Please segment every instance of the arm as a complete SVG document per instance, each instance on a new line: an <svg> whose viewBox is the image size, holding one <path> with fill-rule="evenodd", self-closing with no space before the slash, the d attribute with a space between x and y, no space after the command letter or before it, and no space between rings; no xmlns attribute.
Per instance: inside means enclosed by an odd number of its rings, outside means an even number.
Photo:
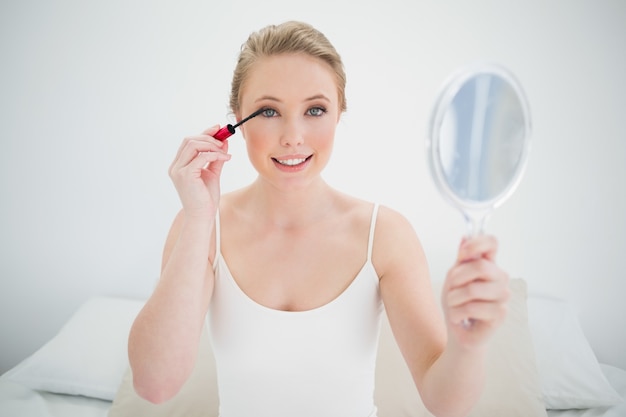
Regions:
<svg viewBox="0 0 626 417"><path fill-rule="evenodd" d="M399 214L387 209L381 212L374 248L374 261L380 276L382 296L393 333L410 370L425 406L436 416L465 416L478 400L484 385L484 366L487 343L492 333L504 317L505 306L508 298L507 277L493 262L496 249L494 240L486 236L465 242L459 252L458 260L448 274L442 295L443 317L432 293L427 264L421 245L410 224ZM461 322L471 316L475 322L468 328L463 327Z"/></svg>
<svg viewBox="0 0 626 417"><path fill-rule="evenodd" d="M190 375L194 365L201 333L212 292L214 278L211 263L215 216L219 199L219 176L224 162L229 159L226 145L209 137L217 128L211 128L201 135L184 141L169 172L183 204L183 208L174 220L166 241L163 253L161 276L152 295L138 315L131 329L129 337L129 359L133 374L133 382L136 392L141 396L154 403L163 402L175 395Z"/></svg>

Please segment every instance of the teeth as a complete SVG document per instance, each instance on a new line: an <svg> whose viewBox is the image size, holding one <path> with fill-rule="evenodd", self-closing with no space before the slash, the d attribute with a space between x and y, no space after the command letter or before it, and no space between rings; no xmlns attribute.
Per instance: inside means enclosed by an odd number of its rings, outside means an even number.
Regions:
<svg viewBox="0 0 626 417"><path fill-rule="evenodd" d="M300 158L296 159L291 159L281 160L277 160L280 164L290 166L294 166L302 163L307 159L303 158Z"/></svg>

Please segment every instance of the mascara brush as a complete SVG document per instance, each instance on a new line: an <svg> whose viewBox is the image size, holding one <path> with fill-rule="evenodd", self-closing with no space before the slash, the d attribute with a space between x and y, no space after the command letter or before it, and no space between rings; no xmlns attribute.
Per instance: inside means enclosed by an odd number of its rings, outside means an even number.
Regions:
<svg viewBox="0 0 626 417"><path fill-rule="evenodd" d="M235 128L239 126L249 120L257 116L267 109L261 108L239 122L234 125L228 124L220 129L213 137L218 140L223 141L231 136L235 133Z"/></svg>

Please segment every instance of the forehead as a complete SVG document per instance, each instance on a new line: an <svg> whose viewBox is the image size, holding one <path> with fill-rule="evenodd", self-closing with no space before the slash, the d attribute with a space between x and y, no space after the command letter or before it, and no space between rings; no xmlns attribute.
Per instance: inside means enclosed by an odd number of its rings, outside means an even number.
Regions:
<svg viewBox="0 0 626 417"><path fill-rule="evenodd" d="M336 77L331 67L321 59L304 54L282 54L261 58L251 67L242 90L242 103L263 96L272 96L282 100L296 99L300 97L309 97L319 94L323 94L333 101L338 101L338 87Z"/></svg>

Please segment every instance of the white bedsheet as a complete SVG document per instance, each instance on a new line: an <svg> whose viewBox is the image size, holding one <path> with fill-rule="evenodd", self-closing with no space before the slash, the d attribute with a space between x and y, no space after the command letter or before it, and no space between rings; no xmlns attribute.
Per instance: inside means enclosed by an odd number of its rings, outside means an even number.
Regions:
<svg viewBox="0 0 626 417"><path fill-rule="evenodd" d="M626 371L606 364L600 364L603 372L611 384L615 389L625 400L624 402L616 406L608 408L599 408L579 410L548 410L548 417L626 417Z"/></svg>
<svg viewBox="0 0 626 417"><path fill-rule="evenodd" d="M102 400L78 396L61 395L35 391L0 377L0 417L107 417L111 402ZM580 410L548 410L548 417L626 417L626 401L619 405L609 408L600 408ZM626 371L612 366L601 364L602 369L610 383L622 397L626 399Z"/></svg>
<svg viewBox="0 0 626 417"><path fill-rule="evenodd" d="M112 402L79 396L61 395L44 392L35 391L0 377L0 417L106 417Z"/></svg>

